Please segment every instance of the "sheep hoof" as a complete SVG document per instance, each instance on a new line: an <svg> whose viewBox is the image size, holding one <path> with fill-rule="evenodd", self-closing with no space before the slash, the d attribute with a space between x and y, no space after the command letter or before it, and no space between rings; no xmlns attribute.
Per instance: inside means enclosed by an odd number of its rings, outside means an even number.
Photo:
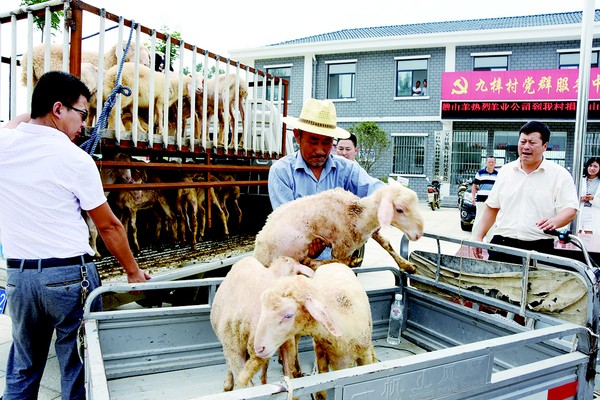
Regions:
<svg viewBox="0 0 600 400"><path fill-rule="evenodd" d="M399 265L402 270L407 273L412 274L416 272L417 270L416 266L414 264L407 262L406 263L402 263L402 265Z"/></svg>
<svg viewBox="0 0 600 400"><path fill-rule="evenodd" d="M363 258L361 257L355 257L349 262L348 266L351 268L353 268L360 267L363 261Z"/></svg>

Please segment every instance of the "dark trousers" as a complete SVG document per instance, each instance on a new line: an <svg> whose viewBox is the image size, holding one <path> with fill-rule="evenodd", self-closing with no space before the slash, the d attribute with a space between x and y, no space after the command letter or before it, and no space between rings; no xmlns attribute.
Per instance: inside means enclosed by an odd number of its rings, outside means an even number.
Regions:
<svg viewBox="0 0 600 400"><path fill-rule="evenodd" d="M530 241L520 240L498 235L494 235L490 242L491 243L500 245L513 247L525 250L534 250L538 252L554 255L556 254L554 248L554 239L543 239ZM516 256L494 251L489 251L489 260L506 262L518 264L522 264L522 257Z"/></svg>

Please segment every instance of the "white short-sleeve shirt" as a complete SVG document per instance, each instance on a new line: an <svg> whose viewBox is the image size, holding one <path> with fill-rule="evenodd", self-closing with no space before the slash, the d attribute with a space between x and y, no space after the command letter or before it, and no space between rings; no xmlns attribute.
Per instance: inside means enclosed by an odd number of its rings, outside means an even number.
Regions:
<svg viewBox="0 0 600 400"><path fill-rule="evenodd" d="M94 254L89 244L89 233L88 228L81 214L81 210L91 210L106 202L99 173L92 157L69 140L65 134L53 128L26 123L22 123L15 129L0 129L0 226L4 255L8 258L19 258L32 259L58 257L65 258L85 254Z"/></svg>
<svg viewBox="0 0 600 400"><path fill-rule="evenodd" d="M536 224L540 219L553 217L567 208L578 209L578 198L573 178L567 170L561 166L544 158L539 167L529 175L522 170L519 159L505 165L500 169L495 183L486 202L489 207L499 209L496 220L496 226L494 234L521 240L536 240L549 238Z"/></svg>

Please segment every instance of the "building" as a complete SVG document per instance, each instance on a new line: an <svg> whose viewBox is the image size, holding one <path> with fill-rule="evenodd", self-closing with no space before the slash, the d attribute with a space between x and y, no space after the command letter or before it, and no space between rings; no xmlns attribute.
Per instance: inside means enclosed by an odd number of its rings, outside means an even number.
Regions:
<svg viewBox="0 0 600 400"><path fill-rule="evenodd" d="M546 155L572 170L575 135L575 108L577 101L577 81L582 31L582 11L550 14L350 29L307 37L257 48L232 51L231 57L290 81L288 115L299 115L304 98L313 97L335 101L340 125L347 128L361 121L373 121L390 136L392 146L384 157L377 161L373 176L399 175L408 178L410 186L424 199L428 179L441 175L444 194L454 194L460 181L473 177L488 155L497 156L499 166L515 159L518 131L525 121L536 119L547 123L553 133ZM584 147L586 156L600 154L600 116L596 110L599 98L596 78L600 40L600 26L595 22L593 27L594 37L592 46L590 108ZM413 96L413 87L427 81L426 93ZM469 79L471 88L462 99L459 94ZM595 21L600 19L600 10L595 10Z"/></svg>

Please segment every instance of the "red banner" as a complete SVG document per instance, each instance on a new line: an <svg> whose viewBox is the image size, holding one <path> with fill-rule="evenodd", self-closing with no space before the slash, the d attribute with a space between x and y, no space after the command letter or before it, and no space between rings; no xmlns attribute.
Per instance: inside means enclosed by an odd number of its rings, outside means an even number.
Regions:
<svg viewBox="0 0 600 400"><path fill-rule="evenodd" d="M579 69L556 69L554 70L532 70L444 72L442 78L442 101L482 101L486 102L493 101L538 101L577 100L579 84L578 79ZM588 99L600 99L600 68L591 68Z"/></svg>

